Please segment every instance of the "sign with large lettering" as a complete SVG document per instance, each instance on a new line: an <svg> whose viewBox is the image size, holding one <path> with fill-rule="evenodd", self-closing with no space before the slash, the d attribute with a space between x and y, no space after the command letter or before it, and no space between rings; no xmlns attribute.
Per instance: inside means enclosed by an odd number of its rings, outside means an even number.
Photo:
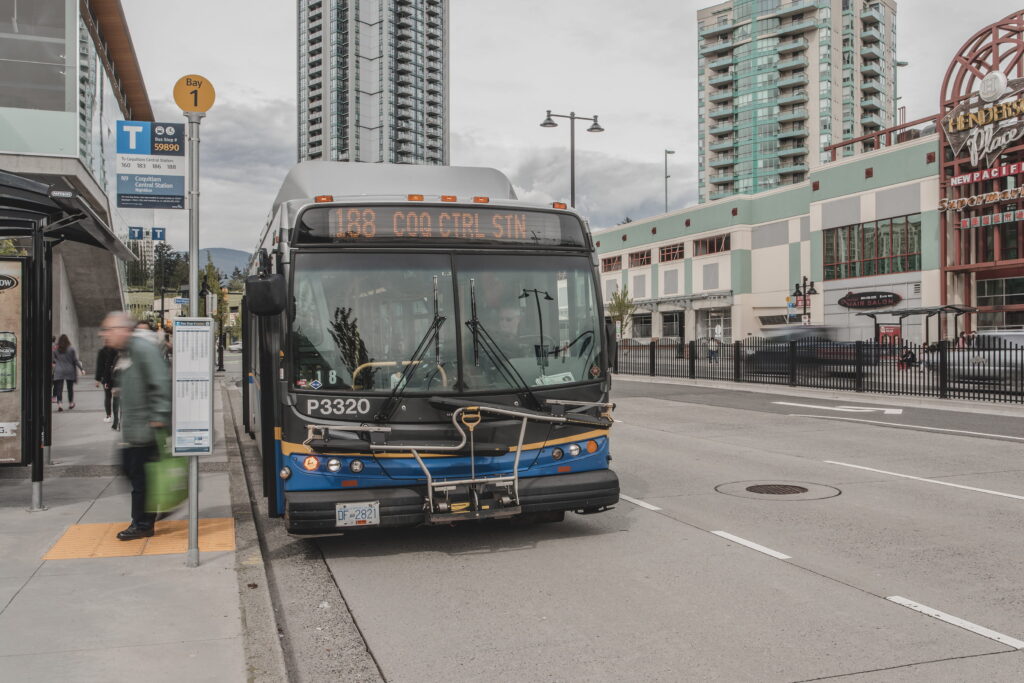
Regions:
<svg viewBox="0 0 1024 683"><path fill-rule="evenodd" d="M977 96L964 100L945 116L941 122L947 140L958 158L966 148L971 164L976 167L991 166L1008 146L1024 138L1024 78L1008 80L1005 74L993 70L983 78Z"/></svg>
<svg viewBox="0 0 1024 683"><path fill-rule="evenodd" d="M185 125L180 123L160 123L141 121L117 121L117 208L154 208L185 209L185 179L187 172L187 165L185 161Z"/></svg>
<svg viewBox="0 0 1024 683"><path fill-rule="evenodd" d="M578 218L570 214L494 206L484 207L456 205L444 206L410 205L319 206L308 209L299 216L298 242L381 242L387 240L428 242L432 241L530 245L535 246L584 246L583 228Z"/></svg>
<svg viewBox="0 0 1024 683"><path fill-rule="evenodd" d="M848 294L838 300L838 304L843 307L850 309L873 309L887 307L896 305L902 301L902 297L898 294L893 292L848 292Z"/></svg>
<svg viewBox="0 0 1024 683"><path fill-rule="evenodd" d="M24 452L22 441L22 394L24 381L23 370L22 289L24 262L19 259L0 259L0 464L22 464Z"/></svg>

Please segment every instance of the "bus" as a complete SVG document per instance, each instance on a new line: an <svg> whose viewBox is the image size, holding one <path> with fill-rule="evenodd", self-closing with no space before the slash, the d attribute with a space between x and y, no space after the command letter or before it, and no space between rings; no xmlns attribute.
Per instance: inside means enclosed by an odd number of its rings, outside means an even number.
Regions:
<svg viewBox="0 0 1024 683"><path fill-rule="evenodd" d="M307 161L290 170L279 192L250 265L243 302L243 423L260 450L263 490L271 516L283 516L291 534L338 534L361 528L406 526L504 518L560 522L567 511L588 514L607 510L619 500L619 482L610 467L609 430L613 423L609 369L614 352L614 330L605 326L592 238L582 217L559 202L544 206L518 201L509 179L494 169Z"/></svg>

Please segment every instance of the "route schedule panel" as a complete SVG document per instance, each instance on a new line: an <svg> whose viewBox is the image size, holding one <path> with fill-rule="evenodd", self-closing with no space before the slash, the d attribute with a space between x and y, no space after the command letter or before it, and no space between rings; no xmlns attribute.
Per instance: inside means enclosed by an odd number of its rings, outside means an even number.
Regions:
<svg viewBox="0 0 1024 683"><path fill-rule="evenodd" d="M209 318L180 318L174 321L173 350L173 422L172 447L174 455L210 455L213 451L213 399L214 335L213 320Z"/></svg>

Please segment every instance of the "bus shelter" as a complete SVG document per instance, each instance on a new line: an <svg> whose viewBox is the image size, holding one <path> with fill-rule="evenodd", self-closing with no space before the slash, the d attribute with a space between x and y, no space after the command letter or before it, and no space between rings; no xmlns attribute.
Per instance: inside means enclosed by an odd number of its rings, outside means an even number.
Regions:
<svg viewBox="0 0 1024 683"><path fill-rule="evenodd" d="M976 313L978 309L973 307L960 305L944 305L940 306L923 307L881 312L860 312L855 315L868 317L873 320L875 331L875 340L879 340L879 322L877 316L886 315L895 317L899 328L899 337L903 339L903 324L906 317L925 316L924 326L925 332L925 345L930 344L930 323L934 316L938 321L936 336L936 341L941 340L942 316L953 316L954 339L959 336L960 325L959 321L961 316L970 313Z"/></svg>
<svg viewBox="0 0 1024 683"><path fill-rule="evenodd" d="M123 261L134 259L134 255L113 233L107 224L82 197L72 190L63 189L0 170L0 296L3 302L0 306L0 465L31 465L32 510L42 510L44 449L50 445L52 368L51 363L53 248L64 242L75 242L110 252Z"/></svg>

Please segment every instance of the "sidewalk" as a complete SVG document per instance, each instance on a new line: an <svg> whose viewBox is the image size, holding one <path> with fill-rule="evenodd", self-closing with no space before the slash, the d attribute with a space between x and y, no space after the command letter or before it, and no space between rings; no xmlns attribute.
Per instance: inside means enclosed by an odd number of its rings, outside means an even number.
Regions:
<svg viewBox="0 0 1024 683"><path fill-rule="evenodd" d="M77 385L75 410L54 414L53 465L47 467L42 496L47 511L28 512L32 488L25 471L2 470L0 490L0 679L14 681L107 681L136 679L150 681L243 681L248 679L235 550L202 552L198 569L185 567L185 554L138 554L133 556L43 560L44 556L71 526L102 523L128 526L130 506L128 483L118 472L114 433L103 419L103 393L84 377ZM232 510L219 380L215 406L216 454L202 461L199 503L201 520L220 519L232 548L235 542L231 526ZM157 522L157 538L166 541L169 530L180 527L187 514L184 505L165 521ZM109 545L114 553L136 552L119 541ZM164 552L159 543L150 547L153 552Z"/></svg>
<svg viewBox="0 0 1024 683"><path fill-rule="evenodd" d="M725 390L790 396L907 407L1012 417L1024 417L1024 405L971 400L952 399L876 393L806 387L793 387L782 384L769 384L669 377L634 374L612 373L613 382L627 382L665 384Z"/></svg>

